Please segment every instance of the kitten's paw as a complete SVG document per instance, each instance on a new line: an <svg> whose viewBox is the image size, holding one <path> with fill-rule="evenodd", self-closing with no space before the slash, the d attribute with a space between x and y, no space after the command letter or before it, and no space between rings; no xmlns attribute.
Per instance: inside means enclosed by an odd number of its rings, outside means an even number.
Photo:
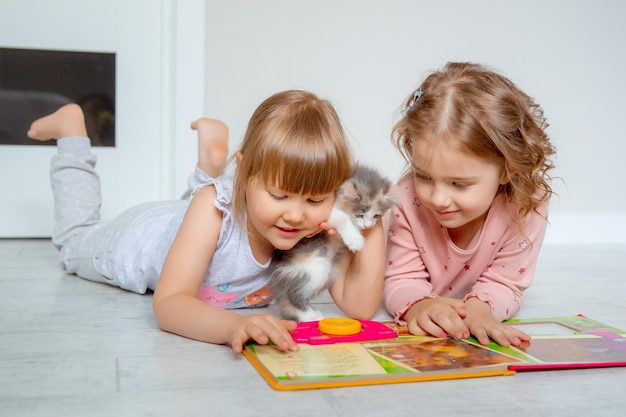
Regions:
<svg viewBox="0 0 626 417"><path fill-rule="evenodd" d="M310 308L305 311L299 312L298 317L298 322L317 321L321 320L325 317L324 316L321 312L312 308Z"/></svg>
<svg viewBox="0 0 626 417"><path fill-rule="evenodd" d="M342 240L343 240L345 245L353 252L354 252L358 251L362 249L364 245L364 237L360 234L353 234L350 236L342 236Z"/></svg>

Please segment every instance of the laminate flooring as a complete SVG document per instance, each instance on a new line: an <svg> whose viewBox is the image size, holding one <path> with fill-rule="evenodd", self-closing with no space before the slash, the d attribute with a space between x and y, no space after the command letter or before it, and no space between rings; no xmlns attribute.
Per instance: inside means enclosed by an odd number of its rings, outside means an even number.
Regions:
<svg viewBox="0 0 626 417"><path fill-rule="evenodd" d="M116 416L320 416L379 417L413 415L454 416L623 416L626 408L626 368L613 368L528 372L510 376L287 392L278 392L270 388L243 356L235 354L227 347L193 341L161 331L153 318L150 295L139 295L65 274L58 265L56 250L48 239L1 239L0 247L0 416ZM581 314L626 330L626 246L548 246L543 247L533 286L526 292L526 303L518 317L542 317ZM338 311L326 296L319 300L320 308L328 315L339 315ZM376 319L390 319L382 308ZM274 306L265 309L275 313Z"/></svg>

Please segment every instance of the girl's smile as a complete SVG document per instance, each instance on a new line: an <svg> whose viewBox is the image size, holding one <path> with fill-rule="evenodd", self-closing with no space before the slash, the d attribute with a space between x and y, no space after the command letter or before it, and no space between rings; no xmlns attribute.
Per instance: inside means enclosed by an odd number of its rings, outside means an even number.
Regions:
<svg viewBox="0 0 626 417"><path fill-rule="evenodd" d="M460 212L457 210L453 211L436 211L439 217L445 218L449 218Z"/></svg>
<svg viewBox="0 0 626 417"><path fill-rule="evenodd" d="M279 227L281 226L275 226L279 233L288 238L298 235L301 229L289 228Z"/></svg>

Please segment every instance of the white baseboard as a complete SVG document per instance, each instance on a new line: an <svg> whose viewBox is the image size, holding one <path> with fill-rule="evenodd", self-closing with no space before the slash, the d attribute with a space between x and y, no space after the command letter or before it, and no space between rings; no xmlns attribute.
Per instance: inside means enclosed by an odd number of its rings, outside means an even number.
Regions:
<svg viewBox="0 0 626 417"><path fill-rule="evenodd" d="M626 244L626 213L589 213L583 214L579 213L573 214L554 213L550 215L550 221L544 243L545 245L554 244Z"/></svg>

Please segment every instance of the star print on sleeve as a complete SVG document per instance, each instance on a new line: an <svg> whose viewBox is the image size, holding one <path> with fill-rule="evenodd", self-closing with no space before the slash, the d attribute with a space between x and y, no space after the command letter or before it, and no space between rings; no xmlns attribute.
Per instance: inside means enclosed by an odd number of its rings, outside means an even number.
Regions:
<svg viewBox="0 0 626 417"><path fill-rule="evenodd" d="M421 207L421 200L420 202L419 198L415 197L413 202L413 206L414 205L418 207Z"/></svg>
<svg viewBox="0 0 626 417"><path fill-rule="evenodd" d="M525 268L524 267L520 267L518 271L521 275L522 274L525 272Z"/></svg>
<svg viewBox="0 0 626 417"><path fill-rule="evenodd" d="M468 271L471 269L469 264L467 262L464 264L464 268L467 272Z"/></svg>
<svg viewBox="0 0 626 417"><path fill-rule="evenodd" d="M525 240L519 244L520 249L525 250L529 247L530 244L529 244L528 240Z"/></svg>

